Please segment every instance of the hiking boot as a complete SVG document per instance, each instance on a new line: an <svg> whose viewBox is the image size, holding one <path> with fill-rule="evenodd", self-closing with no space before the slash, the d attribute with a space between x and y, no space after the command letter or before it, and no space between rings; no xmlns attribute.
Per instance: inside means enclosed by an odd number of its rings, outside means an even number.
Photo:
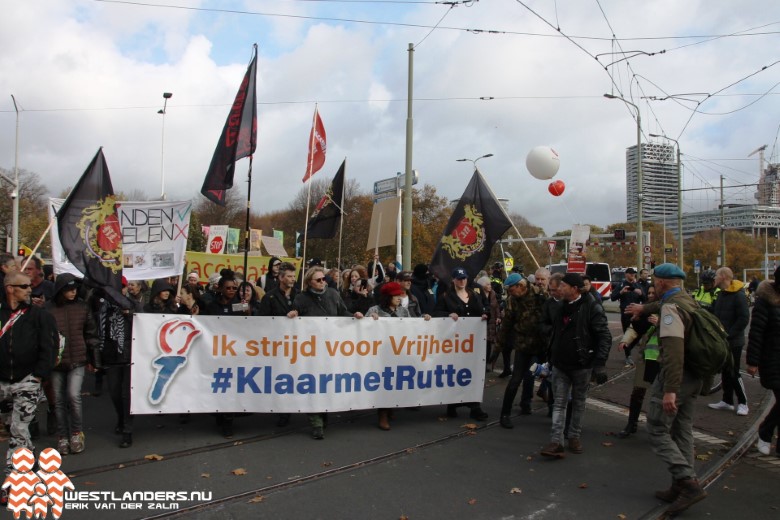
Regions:
<svg viewBox="0 0 780 520"><path fill-rule="evenodd" d="M583 446L579 438L569 438L568 441L568 447L569 451L575 454L583 454L584 450Z"/></svg>
<svg viewBox="0 0 780 520"><path fill-rule="evenodd" d="M563 445L559 443L553 442L542 449L540 453L542 456L554 458L561 459L565 457L565 451Z"/></svg>
<svg viewBox="0 0 780 520"><path fill-rule="evenodd" d="M130 433L123 433L122 436L122 440L119 445L120 448L128 448L132 446L132 434Z"/></svg>
<svg viewBox="0 0 780 520"><path fill-rule="evenodd" d="M387 410L378 410L378 426L380 430L389 431L391 428L389 422L389 415Z"/></svg>
<svg viewBox="0 0 780 520"><path fill-rule="evenodd" d="M63 456L69 454L70 450L70 445L68 439L64 437L58 439L57 447L57 451Z"/></svg>
<svg viewBox="0 0 780 520"><path fill-rule="evenodd" d="M73 454L79 454L85 450L85 436L83 432L79 432L70 436L70 452Z"/></svg>
<svg viewBox="0 0 780 520"><path fill-rule="evenodd" d="M500 426L507 429L511 429L513 428L513 424L509 415L501 415L500 418Z"/></svg>
<svg viewBox="0 0 780 520"><path fill-rule="evenodd" d="M725 402L723 401L719 401L721 402L708 404L709 409L728 411L734 411L734 408L735 409L733 405Z"/></svg>
<svg viewBox="0 0 780 520"><path fill-rule="evenodd" d="M316 440L323 440L324 438L324 431L323 427L317 426L312 428L312 438Z"/></svg>
<svg viewBox="0 0 780 520"><path fill-rule="evenodd" d="M633 434L637 432L637 422L628 420L629 421L625 428L621 431L616 434L617 437L622 439L628 437Z"/></svg>
<svg viewBox="0 0 780 520"><path fill-rule="evenodd" d="M667 510L670 515L676 515L686 510L691 506L707 497L707 493L700 485L697 479L685 479L677 482L679 486L680 492L677 498Z"/></svg>
<svg viewBox="0 0 780 520"><path fill-rule="evenodd" d="M471 409L469 416L474 419L480 421L485 421L488 419L489 415L481 409L482 408L478 406Z"/></svg>

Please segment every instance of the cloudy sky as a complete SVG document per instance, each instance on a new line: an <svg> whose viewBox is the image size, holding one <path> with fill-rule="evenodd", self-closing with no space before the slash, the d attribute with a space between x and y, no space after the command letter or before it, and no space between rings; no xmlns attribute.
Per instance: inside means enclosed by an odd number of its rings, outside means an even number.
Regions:
<svg viewBox="0 0 780 520"><path fill-rule="evenodd" d="M38 173L54 195L74 184L99 147L104 146L115 189L129 192L138 189L158 198L161 191L163 117L158 114L165 92L171 92L164 128L165 192L170 199L189 199L197 195L229 108L251 56L252 43L259 45L258 88L258 146L254 162L252 205L255 212L285 208L301 186L313 109L317 101L328 135L328 159L318 177L331 177L346 156L347 174L368 191L374 182L404 170L409 43L414 44L414 168L446 198L459 197L471 176L471 164L455 160L493 154L478 165L498 196L509 199L509 207L551 233L582 223L604 225L625 220L625 148L636 142L635 109L619 101L603 98L604 92L622 96L640 108L644 142L652 132L677 139L682 147L685 189L718 185L721 174L729 185L755 183L759 169L757 157L747 155L767 143L767 158L777 162L777 135L780 122L780 4L775 0L648 0L487 0L464 2L325 0L159 0L134 1L46 0L4 5L0 31L0 167L13 169L16 119L11 93L20 107L19 166ZM532 178L525 168L525 155L536 145L550 145L559 153L566 192L558 199L547 192L548 182ZM684 211L715 207L719 195L714 191L692 191L685 195ZM751 202L754 188L733 188L726 191L729 202ZM238 165L237 186L244 190L248 160Z"/></svg>

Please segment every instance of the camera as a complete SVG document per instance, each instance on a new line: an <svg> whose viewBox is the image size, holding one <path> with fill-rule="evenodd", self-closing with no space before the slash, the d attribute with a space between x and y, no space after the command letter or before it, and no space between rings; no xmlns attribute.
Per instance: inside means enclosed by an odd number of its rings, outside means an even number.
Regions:
<svg viewBox="0 0 780 520"><path fill-rule="evenodd" d="M243 302L245 303L236 303L232 304L232 311L235 312L245 312L249 310L249 306L248 303Z"/></svg>
<svg viewBox="0 0 780 520"><path fill-rule="evenodd" d="M17 190L12 190L10 194L12 200L17 198L18 197L18 193Z"/></svg>

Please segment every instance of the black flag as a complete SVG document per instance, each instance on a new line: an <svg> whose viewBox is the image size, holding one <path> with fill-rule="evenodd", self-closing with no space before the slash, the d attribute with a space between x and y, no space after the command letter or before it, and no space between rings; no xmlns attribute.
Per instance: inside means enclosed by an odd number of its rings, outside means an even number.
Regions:
<svg viewBox="0 0 780 520"><path fill-rule="evenodd" d="M110 175L101 147L57 213L58 234L64 251L68 259L84 276L86 282L93 286L103 288L117 302L121 301L123 259L122 254L122 237Z"/></svg>
<svg viewBox="0 0 780 520"><path fill-rule="evenodd" d="M216 148L202 187L201 192L204 196L221 206L225 206L225 191L233 186L235 162L254 153L256 149L257 135L256 71L257 67L257 45L254 44L254 55L249 65L232 106Z"/></svg>
<svg viewBox="0 0 780 520"><path fill-rule="evenodd" d="M452 271L456 266L465 268L470 277L474 277L484 266L489 259L493 245L512 225L493 193L477 169L449 220L431 261L430 269L442 280L450 280Z"/></svg>
<svg viewBox="0 0 780 520"><path fill-rule="evenodd" d="M344 186L345 164L346 160L344 160L328 189L319 202L313 214L310 218L307 224L307 238L323 238L327 239L335 237L338 231L340 220L342 216L343 186Z"/></svg>

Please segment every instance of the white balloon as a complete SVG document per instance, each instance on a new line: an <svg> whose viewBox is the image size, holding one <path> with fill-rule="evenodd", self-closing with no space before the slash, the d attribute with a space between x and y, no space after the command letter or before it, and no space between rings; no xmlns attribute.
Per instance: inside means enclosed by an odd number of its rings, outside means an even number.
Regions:
<svg viewBox="0 0 780 520"><path fill-rule="evenodd" d="M548 180L553 178L559 170L560 162L558 155L550 146L536 146L528 154L526 160L526 167L533 177L542 180Z"/></svg>

